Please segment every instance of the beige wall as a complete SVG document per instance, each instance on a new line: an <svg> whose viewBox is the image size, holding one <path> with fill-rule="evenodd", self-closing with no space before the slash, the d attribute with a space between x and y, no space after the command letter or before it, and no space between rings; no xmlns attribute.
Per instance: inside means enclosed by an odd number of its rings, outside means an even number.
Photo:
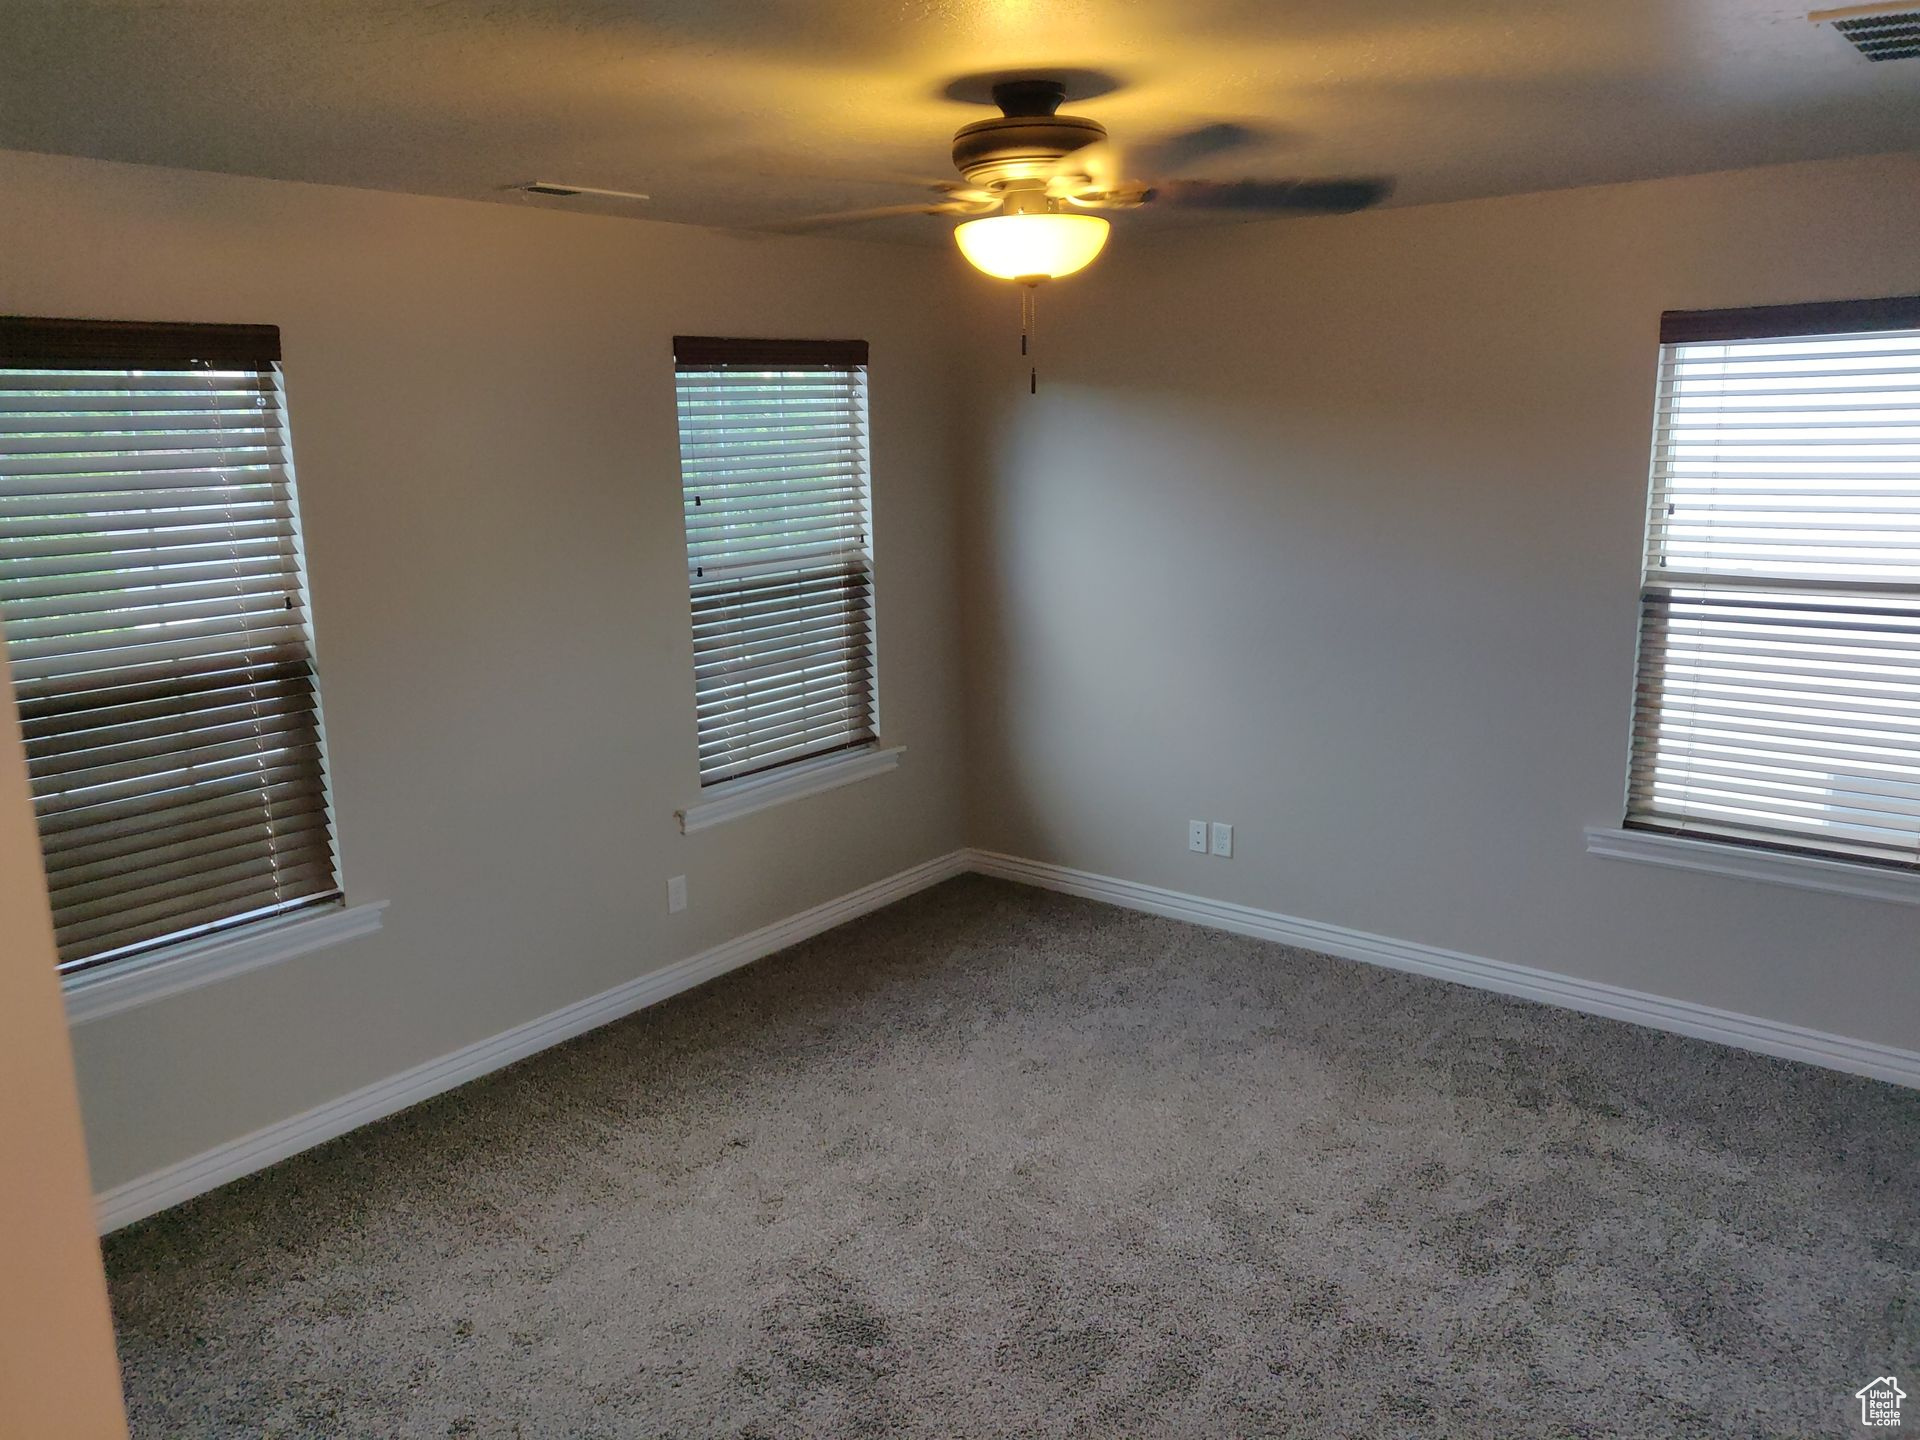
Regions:
<svg viewBox="0 0 1920 1440"><path fill-rule="evenodd" d="M723 235L691 228L16 154L0 155L0 313L273 323L281 327L346 888L351 901L390 900L384 932L78 1028L74 1035L95 1180L103 1188L178 1160L954 848L962 839L954 526L956 457L950 442L940 256L896 247ZM673 812L697 797L690 652L669 340L675 332L869 338L883 739L908 751L893 773L684 838ZM665 879L689 876L690 909L666 914Z"/></svg>
<svg viewBox="0 0 1920 1440"><path fill-rule="evenodd" d="M83 1136L70 1047L54 964L54 944L15 713L11 705L0 705L0 1098L0 1338L0 1434L98 1440L126 1434L104 1279L94 1230ZM5 655L0 651L0 682L6 679Z"/></svg>
<svg viewBox="0 0 1920 1440"><path fill-rule="evenodd" d="M1920 912L1904 907L1602 860L1584 854L1582 826L1620 820L1659 312L1920 291L1920 156L1791 167L1302 222L1229 227L1149 245L1122 234L1096 270L1041 295L1042 394L1028 398L1003 325L989 334L980 430L997 438L969 508L972 840L998 850L1910 1048L1920 1030ZM1238 853L1229 861L1185 852L1188 817L1234 822ZM972 303L1003 316L997 292L977 286Z"/></svg>
<svg viewBox="0 0 1920 1440"><path fill-rule="evenodd" d="M383 933L78 1028L74 1040L96 1183L131 1179L948 850L963 842L1886 1042L1911 1046L1920 995L1912 910L1588 858L1580 829L1619 818L1658 311L1920 289L1920 162L1911 157L1799 167L1173 236L1124 231L1098 268L1041 296L1042 395L1029 399L1013 345L1014 297L929 250L791 240L16 154L0 154L0 312L278 323L284 342L346 881L351 899L391 901ZM909 749L898 772L684 838L672 814L697 794L668 337L675 332L865 336L871 339L884 738ZM1189 856L1188 817L1233 821L1236 859ZM669 918L663 881L686 873L693 906Z"/></svg>

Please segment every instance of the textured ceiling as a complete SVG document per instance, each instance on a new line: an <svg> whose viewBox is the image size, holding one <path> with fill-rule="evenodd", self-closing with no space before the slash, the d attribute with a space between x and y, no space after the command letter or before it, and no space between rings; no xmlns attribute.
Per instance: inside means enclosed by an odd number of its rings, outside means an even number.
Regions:
<svg viewBox="0 0 1920 1440"><path fill-rule="evenodd" d="M0 0L0 147L726 225L917 198L890 174L950 177L950 132L987 112L944 96L956 74L1008 69L1101 71L1118 83L1107 93L1067 108L1098 117L1123 142L1226 119L1255 129L1258 143L1189 172L1218 178L1373 172L1398 178L1397 204L1461 198L1819 157L1920 148L1920 61L1872 64L1800 8L1767 0L783 0L152 0ZM651 193L644 206L532 200L501 188L534 177ZM880 238L940 237L947 224L917 217L848 231Z"/></svg>

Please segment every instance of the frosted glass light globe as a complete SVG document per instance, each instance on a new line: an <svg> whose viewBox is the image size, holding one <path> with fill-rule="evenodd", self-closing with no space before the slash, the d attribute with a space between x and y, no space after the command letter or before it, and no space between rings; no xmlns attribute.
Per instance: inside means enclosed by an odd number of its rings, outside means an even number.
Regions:
<svg viewBox="0 0 1920 1440"><path fill-rule="evenodd" d="M977 269L997 278L1030 282L1069 275L1083 269L1099 255L1111 230L1107 219L1089 215L1050 213L1017 213L992 216L961 223L953 232L962 254Z"/></svg>

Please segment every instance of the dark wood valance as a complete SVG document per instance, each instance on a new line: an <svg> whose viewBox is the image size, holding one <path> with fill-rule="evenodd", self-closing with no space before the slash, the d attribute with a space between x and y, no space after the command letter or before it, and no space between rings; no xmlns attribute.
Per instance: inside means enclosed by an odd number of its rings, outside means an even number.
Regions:
<svg viewBox="0 0 1920 1440"><path fill-rule="evenodd" d="M735 338L703 336L675 336L673 342L676 365L692 368L801 369L848 369L868 364L868 343L864 340L834 340Z"/></svg>
<svg viewBox="0 0 1920 1440"><path fill-rule="evenodd" d="M1739 309L1665 312L1661 320L1661 343L1707 343L1920 328L1920 295L1766 306Z"/></svg>
<svg viewBox="0 0 1920 1440"><path fill-rule="evenodd" d="M263 368L281 359L280 335L277 326L178 322L146 322L0 316L0 366L31 368L99 369L163 369L202 365L217 369Z"/></svg>

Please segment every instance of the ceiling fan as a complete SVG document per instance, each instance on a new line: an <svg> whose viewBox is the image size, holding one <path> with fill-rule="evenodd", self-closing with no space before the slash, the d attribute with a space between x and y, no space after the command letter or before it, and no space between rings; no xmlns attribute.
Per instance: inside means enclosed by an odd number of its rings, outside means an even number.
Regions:
<svg viewBox="0 0 1920 1440"><path fill-rule="evenodd" d="M1111 226L1099 211L1126 210L1148 205L1217 211L1324 214L1353 212L1376 204L1389 192L1389 181L1377 178L1214 181L1129 175L1127 160L1096 119L1057 113L1068 94L1065 82L1047 78L1017 78L993 83L990 95L1002 114L965 125L954 136L952 158L964 182L929 182L939 199L808 217L776 227L782 229L823 227L907 214L966 216L954 234L965 259L986 274L1031 286L1084 269L1103 250ZM1156 168L1175 169L1244 144L1254 136L1242 126L1216 122L1148 147Z"/></svg>

